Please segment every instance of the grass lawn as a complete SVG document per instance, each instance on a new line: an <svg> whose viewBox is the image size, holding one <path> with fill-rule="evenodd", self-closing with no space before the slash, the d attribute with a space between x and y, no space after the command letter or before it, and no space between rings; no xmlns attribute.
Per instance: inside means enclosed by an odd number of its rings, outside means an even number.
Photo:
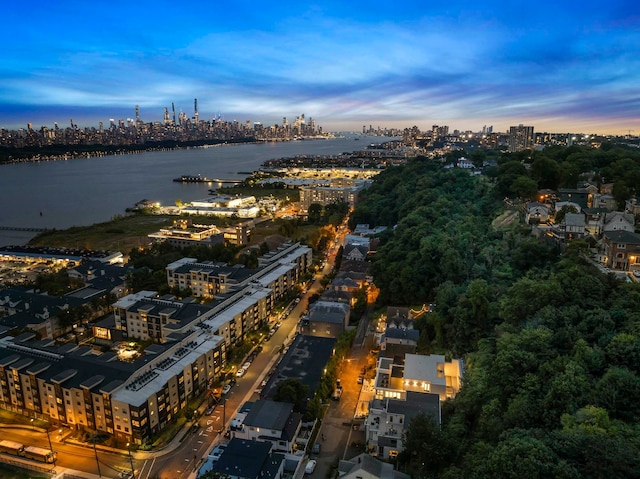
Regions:
<svg viewBox="0 0 640 479"><path fill-rule="evenodd" d="M41 428L46 428L48 425L48 423L39 419L34 419L33 424L31 423L31 419L23 415L6 410L0 408L0 423L7 424L11 424L26 425Z"/></svg>
<svg viewBox="0 0 640 479"><path fill-rule="evenodd" d="M45 246L128 252L134 247L145 246L150 242L146 235L159 230L162 226L170 225L178 217L166 215L147 215L140 214L117 217L110 221L82 227L72 227L65 230L55 230L47 231L38 235L29 242L29 246Z"/></svg>

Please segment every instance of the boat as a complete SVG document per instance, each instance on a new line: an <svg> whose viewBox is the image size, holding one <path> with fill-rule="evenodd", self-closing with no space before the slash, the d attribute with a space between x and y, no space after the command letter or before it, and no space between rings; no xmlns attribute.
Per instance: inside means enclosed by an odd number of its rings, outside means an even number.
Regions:
<svg viewBox="0 0 640 479"><path fill-rule="evenodd" d="M204 177L198 174L199 175L182 175L181 177L172 179L174 182L191 183L210 183L216 181L210 178Z"/></svg>

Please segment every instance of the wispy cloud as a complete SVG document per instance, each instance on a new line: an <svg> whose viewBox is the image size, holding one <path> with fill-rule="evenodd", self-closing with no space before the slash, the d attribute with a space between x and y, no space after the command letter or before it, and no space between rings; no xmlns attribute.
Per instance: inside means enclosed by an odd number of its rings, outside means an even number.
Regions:
<svg viewBox="0 0 640 479"><path fill-rule="evenodd" d="M275 2L259 5L246 1L212 2L182 1L88 3L75 1L39 8L18 4L8 10L0 40L6 46L0 68L0 126L60 120L55 112L91 114L95 123L141 104L147 121L161 119L162 109L172 103L189 112L198 97L202 117L215 114L270 123L303 111L329 128L333 122L358 128L373 121L418 122L427 128L434 120L465 129L477 129L484 123L504 127L524 120L573 129L573 125L590 126L595 132L617 128L626 121L639 131L640 19L629 1L615 1L604 4L589 0L576 4L537 5L520 1L454 1L430 6L418 1L398 2Z"/></svg>

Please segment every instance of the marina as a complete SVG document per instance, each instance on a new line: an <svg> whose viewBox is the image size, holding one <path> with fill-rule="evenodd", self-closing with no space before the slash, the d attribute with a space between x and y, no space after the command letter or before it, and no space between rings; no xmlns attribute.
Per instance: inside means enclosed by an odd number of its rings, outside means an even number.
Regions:
<svg viewBox="0 0 640 479"><path fill-rule="evenodd" d="M125 214L126 210L142 198L166 206L174 205L178 200L183 203L207 197L212 185L208 183L183 183L166 180L180 177L186 172L198 172L213 179L241 182L270 159L293 157L297 155L316 155L329 156L362 149L360 143L387 140L379 137L362 137L361 142L348 137L317 141L307 141L230 145L213 148L196 148L185 150L151 151L133 155L117 155L52 162L19 163L0 165L0 201L7 206L0 214L0 226L12 227L12 231L0 230L0 244L24 244L35 232L15 231L14 228L63 229L73 226L84 226L109 220L115 216Z"/></svg>

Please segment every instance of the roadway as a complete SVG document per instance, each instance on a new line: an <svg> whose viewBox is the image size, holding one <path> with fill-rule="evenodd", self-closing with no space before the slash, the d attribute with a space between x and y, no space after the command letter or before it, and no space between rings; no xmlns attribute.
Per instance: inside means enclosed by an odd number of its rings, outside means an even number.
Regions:
<svg viewBox="0 0 640 479"><path fill-rule="evenodd" d="M256 357L245 374L221 400L209 416L205 415L206 401L199 407L195 427L190 424L177 433L181 440L176 448L168 446L166 451L136 452L129 456L126 450L114 450L97 446L95 453L90 446L70 443L54 431L51 435L51 444L54 451L58 453L57 466L85 472L104 478L118 478L123 471L130 471L133 463L136 479L184 479L193 475L206 459L211 450L221 441L221 434L239 409L246 401L259 399L257 391L262 380L266 378L282 353L282 345L288 346L296 336L299 319L307 309L309 296L322 293L321 279L332 271L336 253L346 232L343 228L340 236L326 255L326 262L298 303L294 302L289 314L281 319L282 323L269 340L262 342L263 350ZM2 438L33 445L50 448L46 433L21 429L4 429ZM345 398L340 402L346 406L351 403L349 389L345 388Z"/></svg>

